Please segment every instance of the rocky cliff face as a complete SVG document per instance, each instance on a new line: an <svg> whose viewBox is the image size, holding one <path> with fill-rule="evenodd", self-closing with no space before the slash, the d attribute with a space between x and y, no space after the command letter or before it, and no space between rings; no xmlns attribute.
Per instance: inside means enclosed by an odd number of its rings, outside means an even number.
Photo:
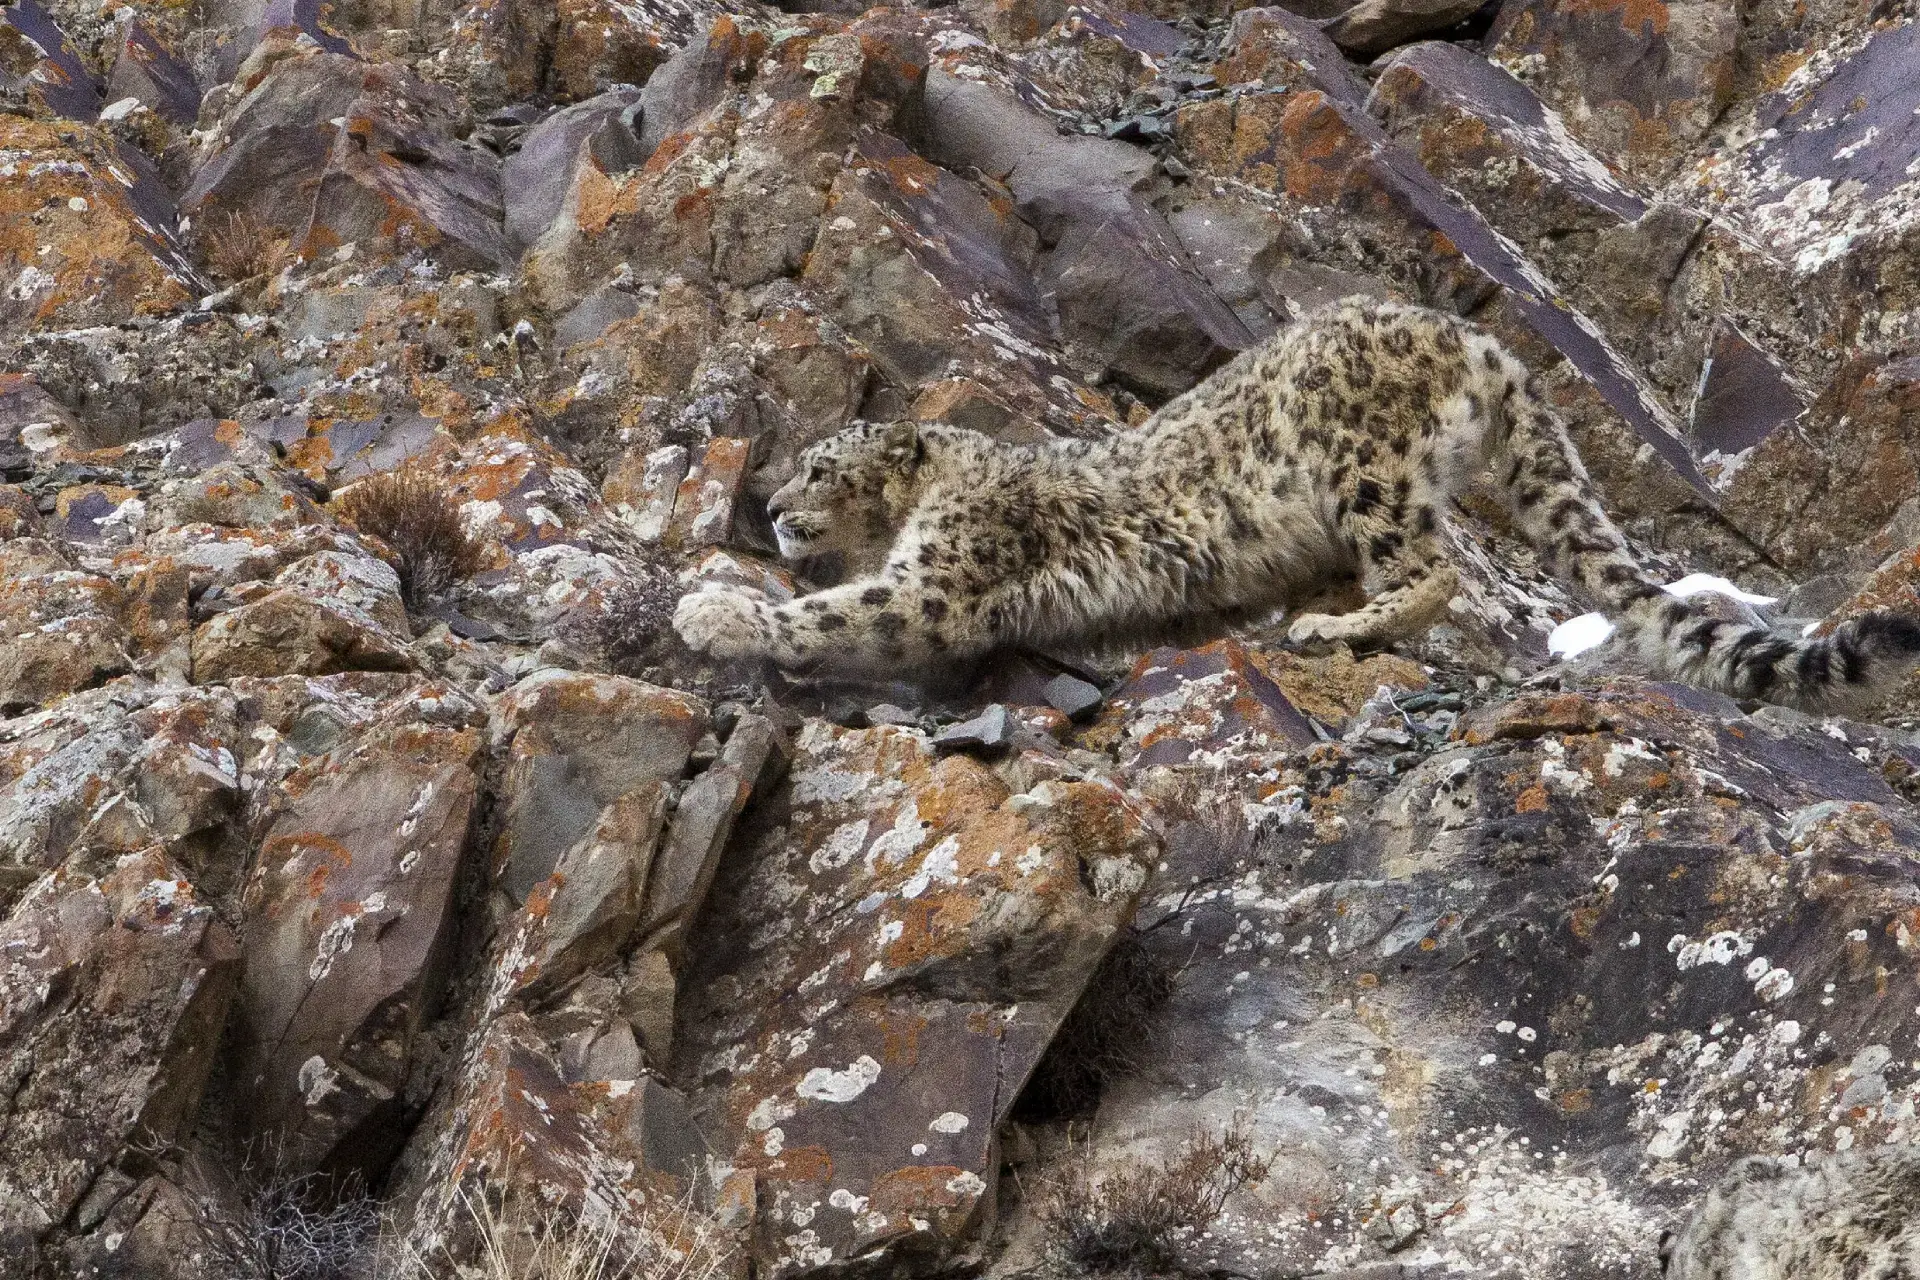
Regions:
<svg viewBox="0 0 1920 1280"><path fill-rule="evenodd" d="M1535 363L1614 509L1657 564L1730 574L1805 627L1913 599L1920 568L1920 29L1909 6L1716 0L1307 0L1278 9L1199 0L966 0L938 9L659 1L14 3L0 24L0 1274L24 1279L390 1276L541 1271L540 1232L598 1232L649 1277L1204 1272L1255 1277L1653 1276L1657 1238L1733 1158L1909 1141L1920 1096L1920 746L1908 731L1733 705L1597 659L1551 663L1545 636L1579 608L1476 502L1454 514L1463 589L1444 625L1395 655L1300 657L1263 632L1140 655L1024 655L885 687L824 686L702 664L663 625L679 593L708 578L803 591L774 558L763 505L804 447L859 417L943 419L1014 441L1117 431L1324 300L1371 292L1469 313Z"/></svg>

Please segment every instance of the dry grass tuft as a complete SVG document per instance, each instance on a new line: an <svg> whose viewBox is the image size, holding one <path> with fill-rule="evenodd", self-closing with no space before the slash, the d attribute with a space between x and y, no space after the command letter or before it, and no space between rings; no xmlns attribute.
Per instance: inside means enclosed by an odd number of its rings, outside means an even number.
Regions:
<svg viewBox="0 0 1920 1280"><path fill-rule="evenodd" d="M584 1219L550 1207L497 1210L488 1198L461 1190L460 1203L480 1241L477 1260L470 1265L438 1267L413 1254L394 1272L393 1280L432 1280L438 1274L458 1274L462 1280L721 1280L737 1273L734 1241L719 1225L685 1200L657 1206L650 1201L638 1222L609 1214Z"/></svg>
<svg viewBox="0 0 1920 1280"><path fill-rule="evenodd" d="M199 235L200 254L208 269L222 282L235 283L266 275L276 275L291 259L291 241L247 212L229 212L224 220L216 219Z"/></svg>
<svg viewBox="0 0 1920 1280"><path fill-rule="evenodd" d="M454 583L479 571L486 563L485 546L469 534L453 493L424 471L411 467L359 481L340 500L340 512L361 532L378 538L391 551L406 603L414 609L444 592Z"/></svg>
<svg viewBox="0 0 1920 1280"><path fill-rule="evenodd" d="M1256 1154L1244 1128L1237 1124L1222 1135L1196 1134L1166 1164L1127 1167L1096 1181L1086 1156L1071 1162L1072 1167L1046 1187L1041 1210L1051 1230L1053 1245L1065 1260L1091 1271L1165 1273L1183 1271L1182 1246L1204 1233L1219 1218L1229 1197L1243 1186L1266 1178L1270 1162Z"/></svg>
<svg viewBox="0 0 1920 1280"><path fill-rule="evenodd" d="M1154 1017L1173 995L1180 969L1148 944L1142 931L1130 929L1121 934L1090 978L1079 1000L1062 1023L1015 1105L1014 1117L1031 1123L1091 1116L1107 1083L1139 1069L1161 1036Z"/></svg>

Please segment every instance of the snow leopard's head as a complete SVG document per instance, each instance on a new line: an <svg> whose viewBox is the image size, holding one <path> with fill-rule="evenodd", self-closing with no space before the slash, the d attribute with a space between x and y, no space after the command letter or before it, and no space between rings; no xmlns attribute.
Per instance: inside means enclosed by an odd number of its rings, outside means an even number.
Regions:
<svg viewBox="0 0 1920 1280"><path fill-rule="evenodd" d="M921 425L911 422L854 425L814 445L800 455L795 475L772 496L767 506L783 558L795 561L838 553L849 572L871 572L882 563L911 507L917 474L927 452Z"/></svg>

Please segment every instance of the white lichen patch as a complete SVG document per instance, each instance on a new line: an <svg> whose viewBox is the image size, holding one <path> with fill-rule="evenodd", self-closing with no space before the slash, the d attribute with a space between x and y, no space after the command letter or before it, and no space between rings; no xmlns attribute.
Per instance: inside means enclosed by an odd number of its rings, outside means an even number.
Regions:
<svg viewBox="0 0 1920 1280"><path fill-rule="evenodd" d="M870 1056L862 1055L842 1071L818 1066L809 1070L795 1088L795 1092L803 1098L832 1103L847 1103L857 1098L880 1078L881 1065Z"/></svg>

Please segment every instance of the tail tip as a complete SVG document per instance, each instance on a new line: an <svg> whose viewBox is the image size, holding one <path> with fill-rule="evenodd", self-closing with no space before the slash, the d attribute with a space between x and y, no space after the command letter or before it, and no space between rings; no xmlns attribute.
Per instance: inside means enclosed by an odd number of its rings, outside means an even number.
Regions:
<svg viewBox="0 0 1920 1280"><path fill-rule="evenodd" d="M1891 610L1879 610L1856 617L1846 624L1858 641L1879 654L1891 656L1920 656L1920 616Z"/></svg>

